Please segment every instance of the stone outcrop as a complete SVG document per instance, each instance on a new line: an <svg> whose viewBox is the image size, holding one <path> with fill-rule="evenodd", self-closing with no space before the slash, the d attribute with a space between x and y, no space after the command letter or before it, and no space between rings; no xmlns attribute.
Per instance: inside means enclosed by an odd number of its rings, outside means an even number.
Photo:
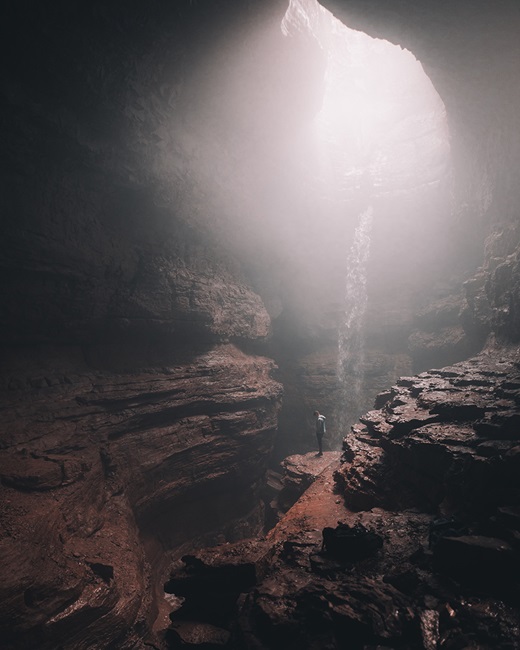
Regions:
<svg viewBox="0 0 520 650"><path fill-rule="evenodd" d="M246 648L302 647L307 648L380 647L413 650L453 649L486 643L493 647L506 649L517 645L518 612L510 577L504 582L506 572L516 571L518 552L515 559L508 542L488 538L470 537L444 538L433 550L428 543L431 518L417 512L390 512L377 509L358 515L344 511L339 529L359 530L372 539L383 541L361 556L330 553L321 544L321 530L313 530L318 521L308 500L305 506L308 519L299 518L296 511L283 524L287 541L281 544L272 562L271 571L242 602L240 613L241 640ZM322 493L308 497L320 501L322 510L320 525L335 514L328 504L330 498ZM494 581L485 580L494 572Z"/></svg>
<svg viewBox="0 0 520 650"><path fill-rule="evenodd" d="M260 496L269 451L273 444L281 386L269 377L274 364L265 358L248 356L230 344L189 355L168 367L115 374L84 368L40 368L38 375L25 376L20 372L3 379L9 385L2 402L1 426L4 433L0 452L2 544L2 636L5 647L85 647L96 642L99 648L117 642L121 648L129 646L151 626L153 583L164 562L156 555L198 538L207 542L244 537L263 529L263 515Z"/></svg>
<svg viewBox="0 0 520 650"><path fill-rule="evenodd" d="M325 469L270 533L255 546L218 547L189 559L194 568L187 583L195 587L200 572L209 574L208 561L228 572L227 580L220 574L220 587L209 610L215 614L239 565L243 571L252 566L251 557L262 558L262 571L248 572L249 582L242 582L242 596L235 591L224 616L212 619L230 634L232 648L403 648L407 650L427 650L485 646L506 650L518 647L518 601L520 557L520 484L518 480L518 394L520 382L518 349L511 348L503 356L491 349L468 361L400 380L395 387L377 397L375 409L364 416L345 442L345 454L339 467L332 465ZM186 594L186 583L171 581L170 588ZM289 468L299 465L296 458L289 461Z"/></svg>
<svg viewBox="0 0 520 650"><path fill-rule="evenodd" d="M272 492L270 501L272 528L294 504L301 496L331 464L338 461L341 454L339 451L331 452L325 451L321 457L314 452L306 454L289 456L282 461L280 465L281 473L269 470L268 484Z"/></svg>
<svg viewBox="0 0 520 650"><path fill-rule="evenodd" d="M2 180L2 212L5 218L0 256L2 307L0 318L1 389L0 506L2 584L0 613L2 645L8 648L132 647L150 631L158 607L157 586L162 584L169 553L186 542L197 545L239 539L263 530L263 482L276 431L282 388L272 377L275 366L260 348L271 335L271 319L244 263L248 253L239 258L233 233L241 240L240 229L224 228L231 206L220 203L227 191L223 176L240 186L227 161L227 130L221 125L203 132L193 107L209 100L204 55L219 48L214 37L231 18L234 7L212 6L201 23L198 8L188 1L170 5L159 2L144 15L138 5L53 7L44 12L32 2L23 7L9 3L5 43L15 52L1 94L1 120L6 164ZM240 217L252 214L241 204Z"/></svg>
<svg viewBox="0 0 520 650"><path fill-rule="evenodd" d="M25 202L41 198L38 214L31 214L29 206L21 206L22 215L17 218L14 210L5 232L5 249L1 256L5 284L4 307L0 321L0 341L5 345L44 343L79 343L86 345L126 340L140 342L172 337L201 341L265 339L270 334L270 319L260 298L252 289L241 267L227 256L225 249L212 245L200 234L174 217L167 218L154 202L134 190L133 203L113 189L117 177L104 177L94 165L90 172L97 184L94 192L76 167L64 169L63 161L50 163L38 148L36 135L33 142L25 143L27 155L36 160L34 185L25 190ZM82 221L76 213L85 204L90 207ZM16 194L15 181L8 191Z"/></svg>
<svg viewBox="0 0 520 650"><path fill-rule="evenodd" d="M345 441L346 454L351 462L338 474L348 503L364 509L383 504L389 508L416 507L449 515L456 513L491 513L492 509L518 497L518 487L514 479L516 468L516 451L519 441L517 432L519 375L517 350L499 356L493 349L473 359L439 370L431 370L412 378L401 378L393 388L376 399L377 410L366 414Z"/></svg>

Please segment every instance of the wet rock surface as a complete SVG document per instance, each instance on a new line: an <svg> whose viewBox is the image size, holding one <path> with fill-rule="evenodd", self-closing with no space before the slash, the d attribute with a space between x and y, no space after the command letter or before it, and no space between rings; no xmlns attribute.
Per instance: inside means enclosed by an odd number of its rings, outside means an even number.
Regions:
<svg viewBox="0 0 520 650"><path fill-rule="evenodd" d="M2 251L0 503L1 643L9 648L134 648L149 630L153 593L165 549L189 539L211 544L256 533L264 523L259 488L275 432L279 386L267 377L272 362L238 351L229 341L252 349L270 334L271 319L291 311L291 296L299 296L280 346L326 334L324 349L291 357L283 382L296 370L302 376L290 386L291 399L286 418L288 436L302 442L316 398L332 408L337 365L329 287L344 287L344 275L332 276L345 254L345 238L322 224L322 202L303 201L300 177L282 183L292 158L305 159L295 135L321 104L322 54L311 40L283 37L279 26L288 2L207 3L155 2L150 12L139 3L7 3L4 40L11 55L1 90L4 155ZM517 587L511 571L506 602L497 584L471 582L475 565L486 558L501 576L517 555L518 407L519 380L505 363L502 377L491 361L401 382L361 423L349 443L340 481L352 510L382 505L395 510L350 515L333 491L330 474L316 482L271 535L273 572L242 603L240 627L196 621L177 622L175 643L187 645L315 646L422 647L515 647L519 624L510 605ZM463 331L481 342L493 329L506 339L519 340L518 117L518 10L515 0L494 3L440 4L348 0L351 24L409 47L421 58L447 103L454 153L457 218L444 211L453 243L441 241L472 275L463 288ZM408 371L409 357L399 337L411 327L412 306L403 301L413 269L423 273L426 250L436 270L443 266L422 221L416 250L402 236L422 212L413 206L401 222L389 218L378 236L388 275L388 300L372 304L371 323L386 323L364 369L373 376L367 392ZM464 355L465 341L451 305L438 304L420 316L421 331L409 342L420 357ZM337 528L338 521L383 537L383 548L373 557L347 564L321 553L323 527ZM247 27L233 63L231 56L234 26ZM290 185L297 209L292 222L281 228L279 214L291 212ZM325 265L310 264L317 242L327 252ZM448 586L429 577L430 561L445 573ZM454 557L474 558L462 572ZM442 535L434 514L450 520ZM473 272L487 234L482 268ZM396 512L411 505L430 514ZM264 6L276 8L264 23ZM271 298L269 314L259 294ZM400 259L402 275L390 273ZM260 23L265 38L254 37Z"/></svg>
<svg viewBox="0 0 520 650"><path fill-rule="evenodd" d="M426 372L412 378L401 378L391 392L381 396L377 401L381 408L366 415L345 440L346 454L353 464L347 465L338 473L348 504L364 508L371 505L384 505L388 507L415 507L448 515L456 512L493 514L493 508L518 500L519 484L515 477L516 450L519 441L517 428L519 367L517 350L512 348L509 354L484 353L470 360L443 369Z"/></svg>
<svg viewBox="0 0 520 650"><path fill-rule="evenodd" d="M281 386L270 377L274 363L262 357L246 355L233 345L221 345L204 352L197 352L172 366L115 374L86 367L73 373L67 368L40 367L39 382L20 368L3 380L13 388L3 393L0 419L4 433L0 455L0 478L1 572L2 576L0 616L3 647L84 647L88 645L129 647L150 628L154 585L162 565L155 557L189 540L202 539L209 543L251 535L263 529L260 490L276 428L276 415L281 394Z"/></svg>
<svg viewBox="0 0 520 650"><path fill-rule="evenodd" d="M316 453L298 454L285 458L276 469L268 469L266 477L266 485L264 493L264 500L266 504L266 530L272 529L303 494L332 463L336 463L342 455L340 451L334 452L325 452L320 456Z"/></svg>
<svg viewBox="0 0 520 650"><path fill-rule="evenodd" d="M316 453L289 456L281 462L281 467L283 471L281 482L281 490L277 496L277 508L283 512L287 511L310 486L325 469L333 462L339 460L340 452L324 452L321 457Z"/></svg>
<svg viewBox="0 0 520 650"><path fill-rule="evenodd" d="M271 546L261 541L247 541L219 546L217 552L212 549L206 549L198 552L194 555L186 555L176 562L170 572L170 576L164 587L166 593L170 593L182 599L182 605L169 616L173 622L200 621L217 626L229 627L232 615L235 613L237 600L240 594L246 592L257 584L265 575L273 552Z"/></svg>
<svg viewBox="0 0 520 650"><path fill-rule="evenodd" d="M520 543L519 479L515 461L519 445L515 427L519 373L518 350L510 349L506 354L484 353L466 362L400 380L394 388L377 398L377 409L366 414L348 437L341 464L330 464L259 545L265 562L252 583L240 596L235 593L229 617L216 622L230 632L230 647L250 649L305 648L401 649L420 650L475 648L519 649ZM225 547L207 550L214 563L225 564ZM288 472L303 471L296 457L287 460ZM307 470L319 459L305 456ZM241 562L248 564L249 546ZM194 565L208 563L202 556ZM228 567L230 581L235 570Z"/></svg>

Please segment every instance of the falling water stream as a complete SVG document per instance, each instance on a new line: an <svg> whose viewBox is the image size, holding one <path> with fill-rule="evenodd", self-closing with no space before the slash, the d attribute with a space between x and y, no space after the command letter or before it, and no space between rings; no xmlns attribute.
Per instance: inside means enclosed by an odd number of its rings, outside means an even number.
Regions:
<svg viewBox="0 0 520 650"><path fill-rule="evenodd" d="M347 260L347 267L343 318L339 328L337 373L340 389L338 415L340 433L345 431L349 423L349 415L359 415L359 410L362 406L362 396L364 369L364 324L367 302L367 265L370 253L370 238L373 220L373 207L370 206L360 214L358 224L355 230L354 239Z"/></svg>
<svg viewBox="0 0 520 650"><path fill-rule="evenodd" d="M367 277L372 238L374 247L370 277L375 289L385 286L388 251L396 244L392 240L385 249L384 233L395 232L399 227L412 238L417 235L417 217L421 216L413 201L416 195L433 196L433 188L438 186L449 151L444 105L420 64L410 52L381 39L374 39L343 24L315 0L291 0L282 24L282 32L301 46L302 42L322 53L324 65L322 103L315 116L308 140L314 144L308 165L310 182L321 202L315 209L327 216L324 225L331 232L340 233L339 239L327 242L337 266L330 268L324 291L334 287L333 313L339 314L335 383L331 385L330 400L323 408L329 408L329 445L339 445L352 424L370 407L368 402L379 389L373 376L392 379L393 373L401 370L400 354L382 351L387 360L375 359L373 351L367 352L365 342L367 306ZM374 211L377 212L377 231L373 229ZM344 261L346 269L342 279L339 267ZM395 230L389 229L389 219L396 221Z"/></svg>

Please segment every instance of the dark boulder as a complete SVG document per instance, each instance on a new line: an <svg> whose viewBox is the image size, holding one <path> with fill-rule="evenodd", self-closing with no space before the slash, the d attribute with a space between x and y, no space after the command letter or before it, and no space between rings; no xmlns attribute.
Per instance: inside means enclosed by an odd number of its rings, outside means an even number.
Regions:
<svg viewBox="0 0 520 650"><path fill-rule="evenodd" d="M351 527L348 524L340 523L336 528L326 527L323 530L323 542L322 551L327 555L348 562L354 562L369 557L377 552L383 545L383 540L379 535L366 529L363 525L359 523Z"/></svg>

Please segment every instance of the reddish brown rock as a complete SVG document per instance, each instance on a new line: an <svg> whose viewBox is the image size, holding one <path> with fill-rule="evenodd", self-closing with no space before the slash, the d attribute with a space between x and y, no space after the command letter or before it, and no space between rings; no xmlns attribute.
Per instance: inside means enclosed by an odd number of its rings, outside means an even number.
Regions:
<svg viewBox="0 0 520 650"><path fill-rule="evenodd" d="M428 515L412 511L395 512L377 509L355 515L340 505L329 484L332 466L309 489L268 536L267 541L275 550L264 578L242 599L237 640L248 648L278 648L284 645L310 648L339 648L354 643L360 647L370 647L376 637L379 647L433 650L443 640L448 649L474 639L486 639L496 647L504 648L515 646L518 613L509 600L515 583L517 557L507 541L481 535L446 537L446 532L432 542L431 531L435 521ZM383 542L380 550L354 562L330 556L322 547L322 532L339 521L351 531L357 527ZM516 523L515 510L500 508L501 516L510 523ZM464 579L465 591L460 594L460 585L447 576ZM454 534L455 521L444 529Z"/></svg>
<svg viewBox="0 0 520 650"><path fill-rule="evenodd" d="M289 456L282 461L281 465L284 472L283 477L283 486L289 488L293 488L301 494L312 484L323 471L340 457L340 452L325 452L321 457L316 453Z"/></svg>
<svg viewBox="0 0 520 650"><path fill-rule="evenodd" d="M163 553L189 539L236 539L261 529L263 520L259 497L268 455L273 445L281 388L270 376L274 364L265 358L249 356L228 344L203 353L194 353L190 361L166 368L130 373L94 372L85 367L75 375L47 368L42 387L19 388L4 395L2 414L4 449L0 452L2 549L2 637L11 645L32 644L44 649L56 647L57 640L80 634L103 647L117 638L130 639L148 626L153 595L149 581L161 569L152 553L147 559L142 539L161 539ZM29 386L19 369L20 386Z"/></svg>
<svg viewBox="0 0 520 650"><path fill-rule="evenodd" d="M171 648L205 648L203 649L226 647L229 641L230 635L229 631L212 625L207 623L182 621L172 624L168 634L168 641Z"/></svg>
<svg viewBox="0 0 520 650"><path fill-rule="evenodd" d="M518 438L517 409L514 392L508 392L508 386L514 387L518 377L516 348L509 355L500 357L486 353L442 370L433 370L412 378L401 378L390 394L386 396L379 411L369 413L361 419L372 434L369 439L357 428L345 441L348 461L338 475L348 503L358 507L371 507L376 504L424 507L428 509L445 508L447 512L462 509L478 511L489 509L501 503L510 494L513 457ZM518 490L514 488L510 498L516 499Z"/></svg>
<svg viewBox="0 0 520 650"><path fill-rule="evenodd" d="M324 452L321 457L316 453L289 456L282 461L281 466L283 473L281 479L281 490L277 495L275 505L277 511L286 512L297 500L305 491L331 464L338 461L340 456L340 452Z"/></svg>
<svg viewBox="0 0 520 650"><path fill-rule="evenodd" d="M323 287L344 287L345 237L316 217L323 202L309 202L286 161L300 157L302 123L311 121L322 100L323 57L314 35L283 38L279 25L287 2L155 3L145 20L138 4L60 3L43 8L34 3L10 3L5 41L12 53L2 89L2 126L4 154L1 351L7 368L9 355L19 356L19 365L2 376L2 549L6 563L3 604L3 642L38 647L74 646L131 647L147 628L149 563L159 566L163 549L185 538L236 538L261 527L258 487L275 428L278 387L266 379L269 362L216 346L223 341L258 343L270 332L268 313L246 275L262 268L274 290L277 316L290 310L291 294L299 301L288 323L289 339L297 329L305 342L326 331L328 363L314 358L292 395L303 385L305 400L294 400L286 422L317 397L334 403L334 317L341 311ZM388 296L370 305L374 353L366 368L376 376L365 384L364 399L390 373L393 379L409 361L403 346L412 320L409 299L447 259L473 272L491 221L483 265L466 286L463 328L479 340L493 329L506 339L519 340L518 187L518 13L516 3L443 3L392 3L349 0L347 22L414 50L447 102L454 156L454 210L444 210L436 243L428 217L414 206L400 219L380 219L372 250L388 276ZM410 381L410 401L427 392L421 409L389 407L387 424L400 435L363 435L350 478L353 497L365 502L407 503L435 508L443 490L456 497L450 508L483 502L475 484L493 485L489 507L499 495L516 498L518 469L517 425L518 377L487 384L498 392L469 399L439 389L473 377L466 392L486 379L469 367ZM505 608L458 602L454 626L444 625L441 615L451 616L439 593L438 620L430 603L424 603L421 630L439 629L452 647L474 646L471 636L450 638L465 615L491 633L510 619ZM382 587L382 606L360 603L351 617L341 593L341 617L381 640L363 635L359 642L386 644L388 629L404 647L385 606L393 590ZM481 412L474 430L484 440L474 453L453 431L443 438L433 424L465 427ZM309 626L327 619L330 600L313 585ZM75 346L68 366L60 370L58 350L40 348L48 344ZM434 486L425 490L425 450L434 448ZM450 329L448 343L431 334L432 349L458 347L460 330ZM293 437L312 443L305 415L288 430ZM327 256L322 270L309 263L319 235ZM232 27L243 27L239 57L232 58ZM419 223L418 247L405 244L404 233ZM196 340L208 353L179 358ZM242 91L236 103L225 93L234 87ZM264 38L249 38L260 23ZM280 212L293 216L281 229ZM439 140L431 138L430 152L435 153ZM385 358L388 338L395 350ZM274 10L262 23L266 6ZM425 423L432 427L422 440Z"/></svg>

